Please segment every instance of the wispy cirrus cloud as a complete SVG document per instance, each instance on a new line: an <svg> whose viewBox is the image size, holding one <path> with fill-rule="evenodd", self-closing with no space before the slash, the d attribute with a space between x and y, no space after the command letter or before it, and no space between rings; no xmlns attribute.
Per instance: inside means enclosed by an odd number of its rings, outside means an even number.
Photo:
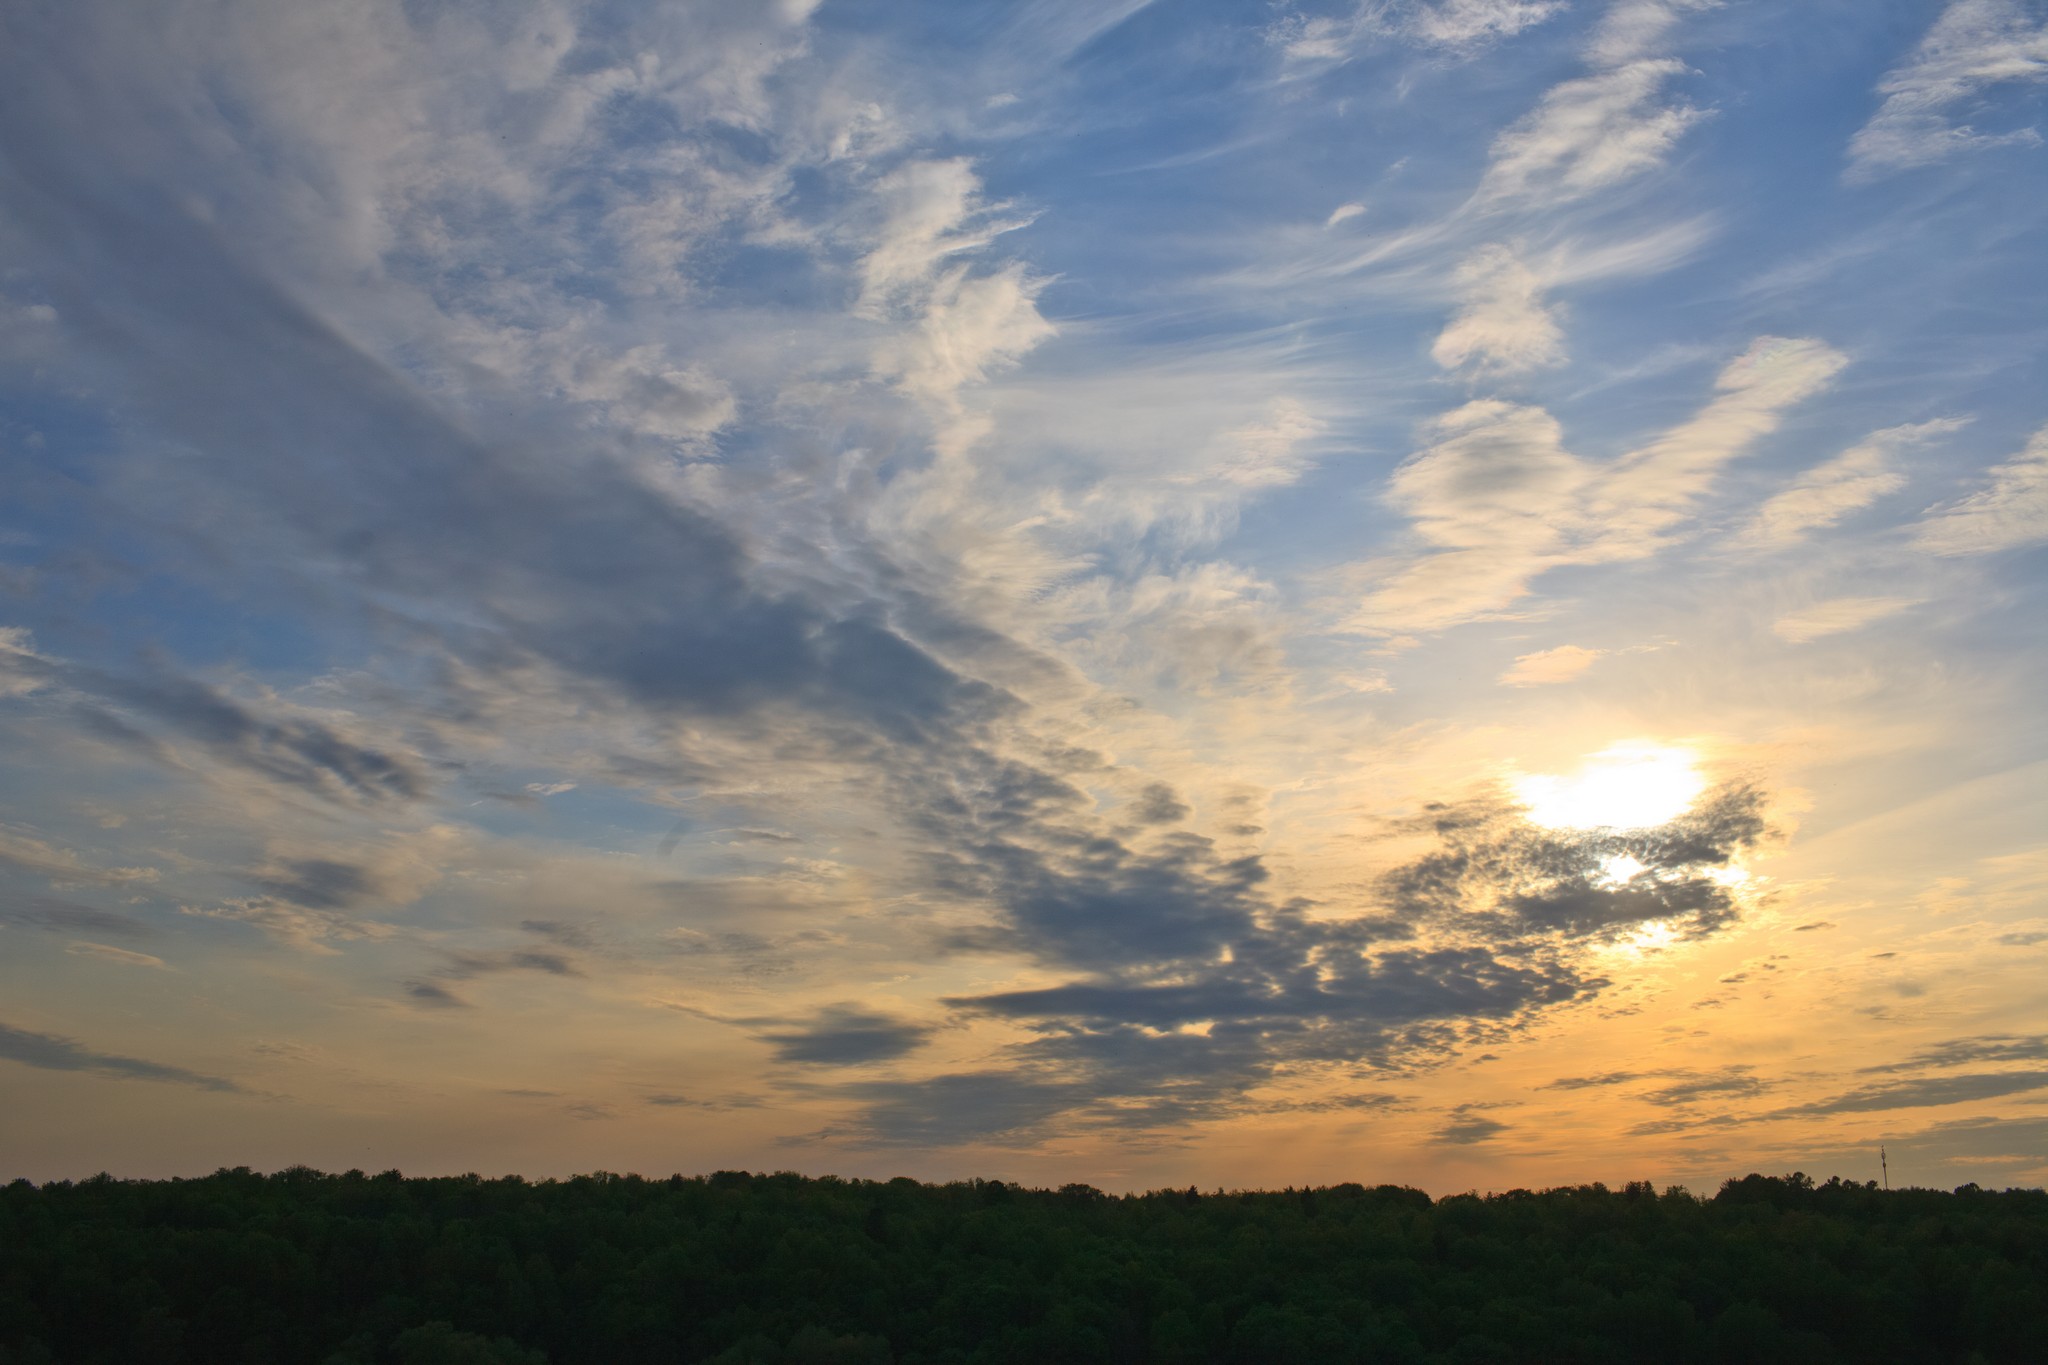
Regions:
<svg viewBox="0 0 2048 1365"><path fill-rule="evenodd" d="M1767 500L1735 541L1738 546L1757 549L1780 548L1794 544L1812 532L1826 528L1905 486L1906 476L1897 467L1898 456L1966 427L1968 418L1949 418L1882 429L1836 456L1800 474L1790 485Z"/></svg>
<svg viewBox="0 0 2048 1365"><path fill-rule="evenodd" d="M2036 432L2017 456L1986 471L1984 487L1954 502L1931 509L1915 530L1914 545L1939 556L1958 557L1997 553L2048 539L2048 427Z"/></svg>
<svg viewBox="0 0 2048 1365"><path fill-rule="evenodd" d="M1564 82L1546 92L1535 109L1498 137L1474 202L1495 209L1532 203L1555 206L1635 178L1662 165L1680 137L1707 115L1696 106L1664 100L1665 87L1688 69L1681 60L1657 54L1684 11L1711 7L1717 0L1621 0L1608 11L1594 31L1585 54L1593 73Z"/></svg>
<svg viewBox="0 0 2048 1365"><path fill-rule="evenodd" d="M1871 596L1867 597L1848 597L1826 600L1781 616L1771 624L1773 633L1790 644L1804 644L1816 639L1850 632L1918 605L1922 599L1907 597Z"/></svg>
<svg viewBox="0 0 2048 1365"><path fill-rule="evenodd" d="M1885 175L1936 163L1966 152L2000 146L2040 145L2040 133L2029 127L1988 134L1958 120L1957 114L1989 88L2008 83L2032 83L2048 80L2048 21L2017 0L1953 0L1906 61L1887 74L1878 87L1884 103L1849 143L1846 177L1864 183Z"/></svg>
<svg viewBox="0 0 2048 1365"><path fill-rule="evenodd" d="M1497 679L1503 685L1513 687L1545 686L1568 682L1582 675L1605 655L1606 651L1571 645L1565 645L1516 657L1514 664Z"/></svg>
<svg viewBox="0 0 2048 1365"><path fill-rule="evenodd" d="M1565 357L1563 333L1551 310L1542 301L1543 283L1534 271L1505 246L1495 245L1481 250L1459 267L1457 278L1462 305L1432 345L1431 356L1446 369L1466 368L1475 375L1514 374L1563 364Z"/></svg>
<svg viewBox="0 0 2048 1365"><path fill-rule="evenodd" d="M1550 19L1567 9L1566 0L1359 0L1348 14L1315 16L1291 10L1274 21L1266 31L1267 41L1279 49L1284 63L1296 73L1327 68L1349 60L1370 43L1396 41L1455 56L1468 55Z"/></svg>
<svg viewBox="0 0 2048 1365"><path fill-rule="evenodd" d="M1670 543L1723 468L1779 427L1787 410L1819 392L1848 361L1841 353L1814 339L1761 338L1722 370L1715 384L1720 394L1689 419L1611 463L1595 463L1566 450L1562 425L1542 408L1495 399L1476 400L1434 422L1435 443L1403 463L1390 479L1387 500L1411 518L1417 538L1432 548L1374 586L1351 623L1355 629L1378 632L1433 630L1504 615L1531 592L1535 578L1555 567L1645 559Z"/></svg>

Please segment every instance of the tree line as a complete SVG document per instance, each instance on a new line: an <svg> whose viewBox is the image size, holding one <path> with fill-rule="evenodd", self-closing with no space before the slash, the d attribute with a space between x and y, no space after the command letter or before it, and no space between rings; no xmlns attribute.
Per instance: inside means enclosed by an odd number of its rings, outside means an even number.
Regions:
<svg viewBox="0 0 2048 1365"><path fill-rule="evenodd" d="M1731 1180L1710 1198L1640 1182L1439 1198L1396 1186L1110 1195L1082 1184L1049 1191L984 1180L937 1184L735 1172L663 1180L601 1173L560 1181L238 1170L190 1180L15 1183L0 1189L0 1365L975 1365L1110 1362L1478 1365L1482 1362L2036 1362L2048 1360L2048 1192L1898 1189L1794 1175Z"/></svg>

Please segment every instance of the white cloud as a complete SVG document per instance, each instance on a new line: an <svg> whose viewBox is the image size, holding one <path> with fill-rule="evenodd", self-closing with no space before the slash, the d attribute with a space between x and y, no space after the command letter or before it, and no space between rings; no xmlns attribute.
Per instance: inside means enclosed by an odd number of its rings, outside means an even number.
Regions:
<svg viewBox="0 0 2048 1365"><path fill-rule="evenodd" d="M1341 205L1333 211L1326 220L1324 226L1330 228L1356 217L1363 215L1367 210L1363 203L1350 202Z"/></svg>
<svg viewBox="0 0 2048 1365"><path fill-rule="evenodd" d="M2040 143L2040 135L2030 128L1989 135L1954 120L1955 111L1994 84L2048 80L2048 14L2036 17L2015 0L1956 0L1940 17L1906 62L1889 73L1877 87L1886 98L1874 116L1849 142L1847 176L1853 180L1870 180L1889 172L1930 164L1961 152L2002 145Z"/></svg>
<svg viewBox="0 0 2048 1365"><path fill-rule="evenodd" d="M1545 93L1537 108L1499 136L1478 196L1483 203L1525 198L1557 203L1577 198L1659 167L1679 137L1705 115L1689 105L1660 103L1659 96L1670 79L1686 70L1684 62L1666 58L1637 60L1620 67L1562 83Z"/></svg>
<svg viewBox="0 0 2048 1365"><path fill-rule="evenodd" d="M1530 580L1564 558L1574 515L1592 471L1589 465L1564 449L1561 426L1541 408L1480 399L1440 418L1434 425L1439 440L1397 469L1385 499L1411 516L1420 539L1446 552L1425 555L1398 571L1369 594L1354 624L1370 632L1434 630L1499 614L1528 592Z"/></svg>
<svg viewBox="0 0 2048 1365"><path fill-rule="evenodd" d="M1684 11L1713 7L1719 0L1620 0L1596 28L1585 54L1594 74L1561 83L1546 92L1535 109L1498 137L1478 197L1483 204L1523 199L1561 203L1629 179L1662 165L1678 138L1706 114L1693 106L1661 102L1664 85L1688 69L1681 60L1657 53Z"/></svg>
<svg viewBox="0 0 2048 1365"><path fill-rule="evenodd" d="M593 405L612 425L682 443L696 442L710 435L734 419L736 404L728 385L695 367L677 366L666 358L662 347L650 343L615 354L589 347L563 363L561 381L566 396Z"/></svg>
<svg viewBox="0 0 2048 1365"><path fill-rule="evenodd" d="M1035 298L1042 283L1016 263L984 276L971 276L963 266L949 271L932 285L917 327L884 343L878 356L877 372L897 379L908 393L946 402L962 387L981 380L991 371L1012 364L1057 330L1037 310Z"/></svg>
<svg viewBox="0 0 2048 1365"><path fill-rule="evenodd" d="M1516 374L1565 362L1563 333L1542 299L1544 281L1511 249L1498 243L1478 251L1461 266L1456 277L1463 304L1432 346L1432 358L1446 370L1469 366L1477 374Z"/></svg>
<svg viewBox="0 0 2048 1365"><path fill-rule="evenodd" d="M1780 547L1792 544L1812 530L1824 528L1904 486L1904 476L1891 467L1894 453L1956 431L1967 424L1967 419L1941 419L1879 430L1834 458L1801 474L1791 485L1765 502L1737 540L1741 546Z"/></svg>
<svg viewBox="0 0 2048 1365"><path fill-rule="evenodd" d="M1588 60L1599 66L1618 66L1652 55L1664 46L1686 11L1716 8L1721 0L1620 0L1608 10L1594 30L1587 51Z"/></svg>
<svg viewBox="0 0 2048 1365"><path fill-rule="evenodd" d="M1503 686L1528 687L1556 684L1571 681L1586 672L1607 651L1571 645L1518 656L1511 667L1497 679Z"/></svg>
<svg viewBox="0 0 2048 1365"><path fill-rule="evenodd" d="M1778 427L1786 409L1820 391L1848 363L1845 355L1812 339L1762 337L1720 373L1716 386L1722 393L1693 418L1625 459L1604 482L1590 509L1600 527L1601 557L1632 558L1650 552L1665 534L1686 518L1692 505L1724 467Z"/></svg>
<svg viewBox="0 0 2048 1365"><path fill-rule="evenodd" d="M1348 627L1373 634L1432 630L1507 615L1538 575L1560 565L1604 563L1649 557L1667 543L1724 466L1778 427L1785 409L1817 392L1847 361L1841 354L1814 340L1764 337L1724 369L1716 382L1721 393L1692 418L1612 464L1596 465L1565 450L1560 424L1544 409L1493 400L1475 401L1437 420L1435 443L1395 470L1385 500L1411 517L1417 538L1437 551L1412 558L1371 590Z"/></svg>
<svg viewBox="0 0 2048 1365"><path fill-rule="evenodd" d="M1918 598L1873 596L1832 599L1786 615L1773 622L1773 633L1790 643L1802 644L1818 638L1852 631L1918 604Z"/></svg>
<svg viewBox="0 0 2048 1365"><path fill-rule="evenodd" d="M1933 509L1919 527L1914 540L1917 547L1945 557L1993 553L2048 539L2048 426L2036 432L2022 452L2013 459L1988 470L1989 485L1948 506Z"/></svg>
<svg viewBox="0 0 2048 1365"><path fill-rule="evenodd" d="M1311 463L1307 444L1323 431L1325 424L1296 399L1282 397L1272 401L1264 418L1228 433L1221 462L1206 470L1176 475L1178 482L1218 481L1246 489L1278 487L1294 483Z"/></svg>
<svg viewBox="0 0 2048 1365"><path fill-rule="evenodd" d="M1466 548L1548 545L1558 538L1558 512L1574 503L1589 474L1587 464L1563 449L1561 426L1543 409L1495 400L1478 400L1445 415L1434 424L1439 441L1395 470L1387 500L1410 513L1422 538L1435 546Z"/></svg>
<svg viewBox="0 0 2048 1365"><path fill-rule="evenodd" d="M1002 206L985 204L980 197L980 181L966 158L911 162L890 173L874 187L883 207L884 219L873 246L861 264L863 288L858 308L864 315L879 316L904 299L914 300L936 283L947 259L981 248L1005 232L1024 226L1028 219L996 217Z"/></svg>
<svg viewBox="0 0 2048 1365"><path fill-rule="evenodd" d="M1279 48L1288 67L1329 67L1350 60L1364 45L1389 38L1437 52L1464 55L1517 34L1566 10L1566 0L1361 0L1348 16L1308 16L1290 11L1267 29L1267 40Z"/></svg>
<svg viewBox="0 0 2048 1365"><path fill-rule="evenodd" d="M1442 0L1418 7L1407 20L1404 30L1421 43L1445 48L1464 49L1511 36L1548 19L1567 8L1562 0Z"/></svg>

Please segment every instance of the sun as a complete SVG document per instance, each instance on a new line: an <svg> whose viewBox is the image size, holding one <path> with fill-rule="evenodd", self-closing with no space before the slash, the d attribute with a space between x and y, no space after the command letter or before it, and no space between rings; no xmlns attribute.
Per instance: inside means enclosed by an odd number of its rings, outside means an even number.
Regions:
<svg viewBox="0 0 2048 1365"><path fill-rule="evenodd" d="M1645 828L1664 824L1684 813L1707 786L1692 751L1680 747L1637 742L1617 744L1587 758L1575 773L1567 776L1539 775L1517 779L1512 788L1531 822L1548 829Z"/></svg>

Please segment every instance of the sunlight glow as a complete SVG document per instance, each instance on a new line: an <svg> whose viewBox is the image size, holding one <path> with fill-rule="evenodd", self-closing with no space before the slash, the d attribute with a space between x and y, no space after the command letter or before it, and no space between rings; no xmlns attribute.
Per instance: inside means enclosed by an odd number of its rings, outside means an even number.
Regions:
<svg viewBox="0 0 2048 1365"><path fill-rule="evenodd" d="M1698 772L1692 751L1670 746L1635 743L1615 745L1587 759L1571 776L1534 775L1514 782L1514 794L1528 809L1528 820L1549 829L1644 828L1664 824L1682 814L1706 787L1706 779Z"/></svg>
<svg viewBox="0 0 2048 1365"><path fill-rule="evenodd" d="M1600 881L1606 885L1620 885L1625 884L1647 869L1647 865L1629 854L1619 854L1602 861Z"/></svg>
<svg viewBox="0 0 2048 1365"><path fill-rule="evenodd" d="M1642 925L1634 934L1614 945L1614 951L1630 957L1641 957L1656 953L1678 942L1680 936L1669 924L1662 921L1654 921Z"/></svg>

